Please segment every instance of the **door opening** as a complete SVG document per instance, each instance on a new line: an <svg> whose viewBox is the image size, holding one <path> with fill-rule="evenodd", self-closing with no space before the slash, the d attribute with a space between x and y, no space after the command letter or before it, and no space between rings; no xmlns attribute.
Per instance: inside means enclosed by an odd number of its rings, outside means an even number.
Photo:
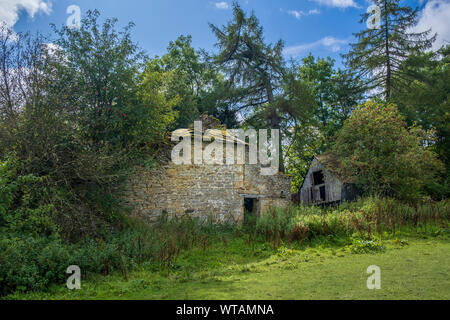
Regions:
<svg viewBox="0 0 450 320"><path fill-rule="evenodd" d="M326 185L322 186L319 188L320 194L320 200L322 201L326 201L326 195L325 186Z"/></svg>
<svg viewBox="0 0 450 320"><path fill-rule="evenodd" d="M258 200L255 198L246 198L248 197L244 198L244 225L249 226L253 226L256 224L257 212Z"/></svg>

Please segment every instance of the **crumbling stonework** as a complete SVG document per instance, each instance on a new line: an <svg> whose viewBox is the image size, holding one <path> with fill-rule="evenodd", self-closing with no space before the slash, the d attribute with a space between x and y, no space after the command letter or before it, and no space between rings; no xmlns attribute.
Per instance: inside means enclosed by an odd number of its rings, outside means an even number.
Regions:
<svg viewBox="0 0 450 320"><path fill-rule="evenodd" d="M134 208L133 214L139 216L143 215L155 219L164 212L170 215L177 215L188 214L198 217L205 218L211 216L219 222L230 221L241 223L244 217L244 198L250 198L255 199L256 206L255 211L259 215L270 206L284 206L289 204L291 184L290 178L281 173L271 176L260 175L260 165L176 165L170 161L160 167L153 169L137 168L134 176L129 180L126 195L127 202Z"/></svg>
<svg viewBox="0 0 450 320"><path fill-rule="evenodd" d="M249 164L249 145L244 141L236 139L233 145L235 159L234 164L226 164L225 149L223 153L224 159L223 164L207 164L195 165L193 161L189 164L176 164L170 160L168 154L162 165L151 169L141 167L135 168L135 174L128 180L125 196L126 201L133 209L133 215L147 217L153 220L165 213L169 215L182 215L187 214L205 219L211 217L218 222L230 221L240 223L244 220L244 203L251 201L252 213L258 216L271 206L284 206L290 203L291 181L289 177L281 173L273 175L261 175L261 164ZM206 115L202 115L201 119L203 126L209 129L226 130L216 118ZM247 161L238 161L238 148L242 148L244 145L244 151ZM190 137L193 127L185 133ZM204 152L207 145L202 143ZM194 159L194 151L192 147L191 152Z"/></svg>

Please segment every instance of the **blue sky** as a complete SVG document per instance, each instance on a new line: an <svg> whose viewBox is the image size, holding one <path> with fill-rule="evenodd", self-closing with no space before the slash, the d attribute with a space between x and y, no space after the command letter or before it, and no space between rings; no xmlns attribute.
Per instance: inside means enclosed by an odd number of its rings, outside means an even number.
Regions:
<svg viewBox="0 0 450 320"><path fill-rule="evenodd" d="M208 26L208 22L218 25L222 25L232 18L231 1L185 0L94 0L0 0L0 19L13 26L15 31L39 31L50 34L49 24L63 25L69 16L66 12L69 5L78 5L83 13L90 9L99 9L103 17L117 17L121 26L132 20L136 25L133 32L134 40L151 56L163 54L169 42L182 34L192 34L194 47L212 50L215 39ZM283 39L286 47L286 57L302 58L311 51L314 55L324 57L329 56L337 60L340 66L340 53L344 53L348 48L347 44L354 39L352 35L366 26L359 23L360 15L365 12L371 3L367 0L242 0L238 2L246 12L254 11L264 28L266 39L272 42ZM419 25L422 28L430 27L439 32L442 41L450 41L450 0L403 0L403 2L423 8Z"/></svg>

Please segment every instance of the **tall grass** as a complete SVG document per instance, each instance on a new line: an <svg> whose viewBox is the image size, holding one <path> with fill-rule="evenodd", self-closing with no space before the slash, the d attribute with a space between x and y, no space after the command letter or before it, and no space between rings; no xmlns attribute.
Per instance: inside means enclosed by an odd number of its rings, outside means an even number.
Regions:
<svg viewBox="0 0 450 320"><path fill-rule="evenodd" d="M270 241L276 249L285 241L297 241L303 243L322 236L330 237L351 236L355 233L368 237L385 232L394 232L405 227L426 228L434 226L441 230L448 230L450 213L450 201L432 202L410 205L391 199L368 198L334 207L323 208L315 206L293 206L286 208L271 208L258 219L255 226L241 226L230 224L218 224L211 218L204 220L187 215L171 217L163 214L156 223L151 224L141 219L131 219L123 230L99 235L95 238L88 238L75 244L67 244L57 237L44 237L16 236L9 238L0 233L0 296L16 291L45 290L50 283L63 283L68 275L64 272L69 265L79 265L84 277L90 274L108 274L119 271L126 279L129 272L139 266L171 275L179 257L184 252L195 248L197 252L204 252L210 247L223 248L224 255L232 250L228 241L233 238L240 239L253 252L256 245L261 242Z"/></svg>
<svg viewBox="0 0 450 320"><path fill-rule="evenodd" d="M351 235L356 232L369 237L373 234L380 234L384 232L394 232L405 227L416 227L439 226L448 229L450 213L450 201L446 200L439 202L427 202L411 205L394 199L380 198L366 198L350 203L344 203L335 207L323 207L302 205L285 208L271 208L263 213L256 226L258 233L275 242L281 239L298 240L304 241L319 236L331 236Z"/></svg>

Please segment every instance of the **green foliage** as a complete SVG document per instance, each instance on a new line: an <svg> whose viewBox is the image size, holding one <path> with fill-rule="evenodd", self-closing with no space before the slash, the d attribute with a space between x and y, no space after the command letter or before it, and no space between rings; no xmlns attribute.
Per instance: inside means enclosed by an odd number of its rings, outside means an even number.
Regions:
<svg viewBox="0 0 450 320"><path fill-rule="evenodd" d="M117 197L131 163L150 158L162 143L169 125L173 123L172 102L165 99L153 88L162 82L163 76L154 78L152 72L140 74L145 58L131 39L131 23L121 31L116 30L116 19L108 19L100 26L98 11L88 11L83 19L80 29L54 28L56 46L49 47L44 44L49 41L41 36L19 35L17 42L8 42L2 33L0 42L8 44L8 49L0 56L5 62L17 61L15 65L8 65L9 70L4 70L3 79L8 85L0 88L1 92L10 102L9 108L1 107L1 112L7 112L0 122L1 158L11 153L21 166L17 170L17 177L35 177L42 179L39 185L29 180L26 193L33 193L42 206L51 204L55 214L42 213L60 228L63 237L72 241L78 240L88 235L93 236L109 229L119 227L123 222L124 205ZM28 73L10 73L9 69L28 69ZM18 211L21 218L14 221L26 220L25 215L32 214ZM27 83L26 89L11 85L15 83ZM35 210L34 203L29 203L29 210Z"/></svg>
<svg viewBox="0 0 450 320"><path fill-rule="evenodd" d="M142 115L140 108L146 108L136 103L137 76L143 64L143 55L131 38L132 23L128 24L121 32L116 31L117 19L106 19L102 26L98 24L99 11L88 11L82 21L80 30L66 27L58 29L53 25L54 33L58 36L55 42L59 47L56 54L57 61L54 67L58 81L51 87L59 93L64 93L59 104L66 105L75 113L79 125L85 139L92 139L95 145L103 145L108 144L122 148L133 140L133 130Z"/></svg>
<svg viewBox="0 0 450 320"><path fill-rule="evenodd" d="M450 46L447 45L438 52L416 53L409 56L401 65L401 71L409 76L414 80L396 88L392 93L391 100L397 104L400 111L405 117L407 123L411 125L415 122L427 129L435 128L436 142L432 147L446 166L446 174L439 179L427 183L426 187L431 195L436 198L441 199L448 198L450 194L450 182L449 178L450 166L450 144L449 140L450 132L450 128L448 124L450 122L449 105L449 101L450 85L448 80L450 76Z"/></svg>
<svg viewBox="0 0 450 320"><path fill-rule="evenodd" d="M148 62L141 76L143 80L141 84L140 93L143 98L149 100L158 100L156 112L161 112L165 105L170 106L169 111L173 118L167 125L170 130L189 127L201 114L206 112L220 119L223 124L230 128L236 125L236 116L228 111L226 104L220 101L226 90L225 82L222 74L210 66L201 56L200 52L191 46L191 36L181 36L169 43L166 54L161 57L156 57ZM155 131L164 132L164 128L155 127Z"/></svg>
<svg viewBox="0 0 450 320"><path fill-rule="evenodd" d="M407 226L419 227L434 226L448 226L448 219L450 215L450 205L448 201L436 202L426 202L420 205L412 206L394 199L365 198L352 203L345 203L335 208L322 208L315 206L293 206L286 208L273 208L263 213L256 226L257 232L268 240L273 240L275 245L279 245L283 239L293 241L301 241L310 240L322 237L348 237L356 233L363 237L371 238L375 234L382 234L386 231L393 232Z"/></svg>
<svg viewBox="0 0 450 320"><path fill-rule="evenodd" d="M46 235L37 234L32 231L31 226L42 232L42 222L35 226L30 224L36 219L31 218L21 219L28 224L30 231L24 229L22 224L7 223L1 226L0 243L0 296L16 291L20 292L32 290L45 291L51 283L62 283L67 277L66 270L69 265L79 265L84 278L95 274L110 274L116 272L120 273L126 278L128 273L140 266L146 265L159 270L167 270L169 275L176 266L176 260L182 252L200 247L203 252L210 246L214 239L218 239L220 234L231 231L230 225L217 225L209 220L204 221L188 216L170 218L164 214L156 223L150 225L148 221L136 220L127 221L127 225L122 231L114 230L92 237L85 237L82 241L72 244L62 241L56 232ZM7 222L17 214L8 210Z"/></svg>
<svg viewBox="0 0 450 320"><path fill-rule="evenodd" d="M266 41L263 33L263 29L254 13L247 16L237 2L233 2L233 19L221 28L210 24L212 30L217 39L216 47L220 50L211 59L215 66L224 74L226 81L226 93L220 100L228 105L228 110L243 117L246 126L254 128L267 128L280 129L281 139L291 137L293 127L307 124L313 116L313 108L314 100L310 89L302 79L298 78L295 72L286 68L282 53L283 44L281 40L273 44ZM284 163L283 150L280 150L280 170L284 172Z"/></svg>
<svg viewBox="0 0 450 320"><path fill-rule="evenodd" d="M252 14L248 17L239 5L235 1L233 4L233 20L221 28L215 26L210 24L212 30L217 39L216 47L220 50L213 58L213 62L227 77L229 94L226 101L236 106L236 111L241 111L245 114L252 112L254 108L262 107L265 104L274 102L274 91L279 88L283 70L282 53L283 42L279 41L274 45L265 43L263 35L263 30L256 16Z"/></svg>
<svg viewBox="0 0 450 320"><path fill-rule="evenodd" d="M136 131L136 135L141 135L141 137L135 137L144 144L150 143L156 146L164 141L167 127L173 124L177 115L173 107L182 101L180 96L168 97L164 93L168 91L168 86L170 82L177 78L176 73L172 71L162 72L155 61L150 61L147 65L141 76L138 92L138 97L143 106L143 109L145 113L141 114L141 119L138 123L138 127Z"/></svg>
<svg viewBox="0 0 450 320"><path fill-rule="evenodd" d="M340 69L335 69L334 65L335 61L328 57L327 59L319 58L314 58L310 53L306 58L302 59L302 64L298 69L298 74L299 78L304 80L312 89L317 107L315 113L316 120L320 124L320 128L325 136L332 136L338 129L342 127L343 123L350 115L353 109L358 103L363 98L359 88L361 84L349 73Z"/></svg>
<svg viewBox="0 0 450 320"><path fill-rule="evenodd" d="M16 291L21 292L31 290L46 290L49 284L61 281L66 278L66 270L69 265L70 255L67 248L56 239L31 236L25 236L6 238L3 234L0 238L0 296Z"/></svg>
<svg viewBox="0 0 450 320"><path fill-rule="evenodd" d="M277 256L281 258L282 259L286 259L296 254L295 250L291 249L293 248L288 248L284 246L282 246L277 249Z"/></svg>
<svg viewBox="0 0 450 320"><path fill-rule="evenodd" d="M322 208L313 206L294 207L287 210L277 209L275 223L272 219L274 209L265 214L258 227L261 237L252 236L252 231L226 225L216 225L211 221L201 221L190 216L174 217L162 216L152 227L140 221L130 221L129 226L120 232L116 231L104 237L88 238L75 245L64 244L56 237L40 237L20 236L9 238L0 237L0 282L3 294L33 290L43 292L47 291L51 283L61 284L60 289L68 275L64 272L69 264L81 266L83 279L82 290L89 286L89 279L100 274L110 275L108 282L120 275L121 282L131 280L127 290L151 288L161 290L164 283L176 281L182 283L198 280L205 282L219 274L228 278L234 271L254 273L255 265L266 266L273 264L285 270L295 268L298 263L305 263L320 256L309 247L343 245L352 239L348 251L358 253L378 252L391 243L396 249L409 243L398 239L399 230L424 230L423 234L435 237L445 237L448 233L448 220L450 216L449 202L425 203L416 208L391 199L364 199L354 203L348 203L336 208ZM272 231L276 222L278 230L285 229L284 234L289 243L280 238L273 249L264 239L266 230ZM141 275L149 273L151 285L135 279L137 271ZM291 226L302 226L299 238L291 238ZM339 245L339 236L346 241ZM176 254L168 256L173 249ZM320 255L327 255L320 249ZM297 249L301 245L301 252Z"/></svg>
<svg viewBox="0 0 450 320"><path fill-rule="evenodd" d="M25 175L20 175L19 171L22 167L12 156L3 161L0 160L0 232L7 234L26 234L38 236L50 235L56 232L57 228L51 218L53 211L53 205L46 203L41 199L46 198L48 191L45 187L45 177L37 177L31 174Z"/></svg>
<svg viewBox="0 0 450 320"><path fill-rule="evenodd" d="M411 32L411 29L418 23L418 9L413 9L408 6L400 6L400 0L374 0L374 5L377 5L381 10L381 15L380 28L366 28L362 31L356 34L358 42L351 45L351 49L349 53L344 55L350 69L356 71L357 75L365 84L365 88L368 90L376 89L384 94L387 99L391 96L392 89L403 83L408 83L411 79L399 70L401 62L411 53L415 51L423 51L430 48L436 36L430 36L431 30L420 32ZM362 15L361 23L366 22L372 14L366 13Z"/></svg>
<svg viewBox="0 0 450 320"><path fill-rule="evenodd" d="M351 244L347 245L345 249L353 253L361 254L364 253L372 253L385 251L386 247L383 244L379 239L369 239L367 240L361 239L357 237L356 238L352 237L351 240Z"/></svg>
<svg viewBox="0 0 450 320"><path fill-rule="evenodd" d="M389 199L367 199L333 208L306 207L272 208L258 220L243 227L216 225L212 219L202 220L188 216L177 217L162 216L154 223L126 218L127 209L118 196L131 165L155 166L157 150L165 144L168 131L190 125L203 111L215 116L230 128L238 125L237 112L245 118L244 127L281 128L286 159L280 158L294 178L293 189L298 189L312 156L328 147L325 139L342 127L331 150L340 164L338 172L371 194L391 195L409 200L418 198L426 189L444 199L448 194L448 177L436 182L435 175L442 166L435 156L434 151L448 164L447 94L448 52L444 49L440 61L432 54L414 54L397 69L415 79L411 86L398 86L392 95L411 126L408 130L394 105L370 102L353 110L360 98L360 79L347 71L335 70L332 60L306 57L300 67L286 68L282 54L283 43L267 44L264 38L262 27L254 14L248 16L235 2L233 20L222 28L211 27L217 39L219 51L213 58L193 48L190 36L181 36L169 44L166 55L148 60L131 38L132 23L118 32L116 19L107 19L100 25L98 11L87 11L80 29L54 28L55 39L13 33L11 29L0 28L0 296L16 291L46 290L51 283L61 284L67 278L66 269L71 263L80 266L84 276L120 273L126 280L132 270L147 268L168 279L191 280L195 269L207 266L222 267L217 251L241 273L253 271L253 266L239 266L257 258L267 258L278 248L276 262L298 258L297 251L286 246L285 242L302 245L306 242L331 242L337 237L358 234L349 249L358 253L380 250L378 243L360 239L374 239L373 235L412 226L438 236L448 236L449 201L418 203L414 206ZM395 51L382 61L369 52L364 52L351 63L369 57L370 65L362 67L372 70L395 56ZM139 279L130 283L124 290L145 289L155 283ZM388 33L390 44L403 41L402 35ZM414 20L414 12L406 10L407 24ZM413 124L416 120L429 131L425 132ZM282 267L296 269L295 263L290 262ZM203 280L212 273L206 271L199 276ZM359 53L369 48L358 44ZM379 85L390 80L375 79ZM396 7L387 12L396 16ZM273 249L264 239L273 241ZM390 77L397 80L398 72Z"/></svg>
<svg viewBox="0 0 450 320"><path fill-rule="evenodd" d="M177 260L177 269L170 278L158 270L148 269L140 269L130 273L127 280L120 274L104 276L98 275L92 279L82 279L81 290L71 290L59 285L51 286L49 291L31 292L26 294L18 293L5 297L7 299L32 300L115 300L119 299L142 300L168 300L241 299L368 299L448 299L450 295L448 291L448 280L450 252L450 242L445 239L431 237L425 240L410 236L408 246L400 249L385 240L386 250L383 254L351 254L332 244L324 244L311 247L304 247L300 250L285 246L285 252L292 250L293 254L287 254L283 257L278 256L277 252L270 249L262 256L255 257L248 253L247 244L240 238L230 237L229 249L225 254L220 248L220 240L206 252L191 250ZM382 270L382 290L368 290L365 284L368 276L365 272L368 266L374 264L374 258Z"/></svg>
<svg viewBox="0 0 450 320"><path fill-rule="evenodd" d="M170 99L177 97L178 100L173 109L176 114L176 120L170 129L187 128L197 119L199 115L206 112L220 119L223 124L230 128L236 125L235 115L227 114L227 105L219 101L223 95L226 89L223 77L216 69L209 65L200 52L191 46L192 40L191 36L180 36L175 41L171 41L167 49L167 53L160 58L156 58L152 60L159 68L160 72L168 72L175 76L166 78L167 87L164 91L167 98Z"/></svg>
<svg viewBox="0 0 450 320"><path fill-rule="evenodd" d="M314 156L318 154L318 149L319 151L324 140L323 135L317 127L313 125L303 125L301 126L296 126L293 131L291 143L285 147L286 163L286 173L291 177L292 191L293 193L298 192L307 173Z"/></svg>
<svg viewBox="0 0 450 320"><path fill-rule="evenodd" d="M419 126L406 127L406 124L395 105L371 101L359 106L345 123L343 128L336 135L330 147L329 168L336 173L347 183L352 183L365 193L370 195L395 196L402 199L416 200L424 193L423 185L427 182L432 180L443 170L443 166L430 146L434 144L434 131L423 131Z"/></svg>
<svg viewBox="0 0 450 320"><path fill-rule="evenodd" d="M359 82L349 72L334 68L334 60L329 59L314 58L311 54L302 60L302 64L294 70L298 83L290 96L298 98L298 101L290 104L294 106L302 106L301 112L297 112L298 108L288 111L295 116L294 123L286 121L287 130L283 131L285 139L289 141L284 148L286 156L286 173L292 177L292 191L297 192L306 174L313 156L325 151L327 147L327 139L343 126L344 121L349 117L353 109L362 98Z"/></svg>

